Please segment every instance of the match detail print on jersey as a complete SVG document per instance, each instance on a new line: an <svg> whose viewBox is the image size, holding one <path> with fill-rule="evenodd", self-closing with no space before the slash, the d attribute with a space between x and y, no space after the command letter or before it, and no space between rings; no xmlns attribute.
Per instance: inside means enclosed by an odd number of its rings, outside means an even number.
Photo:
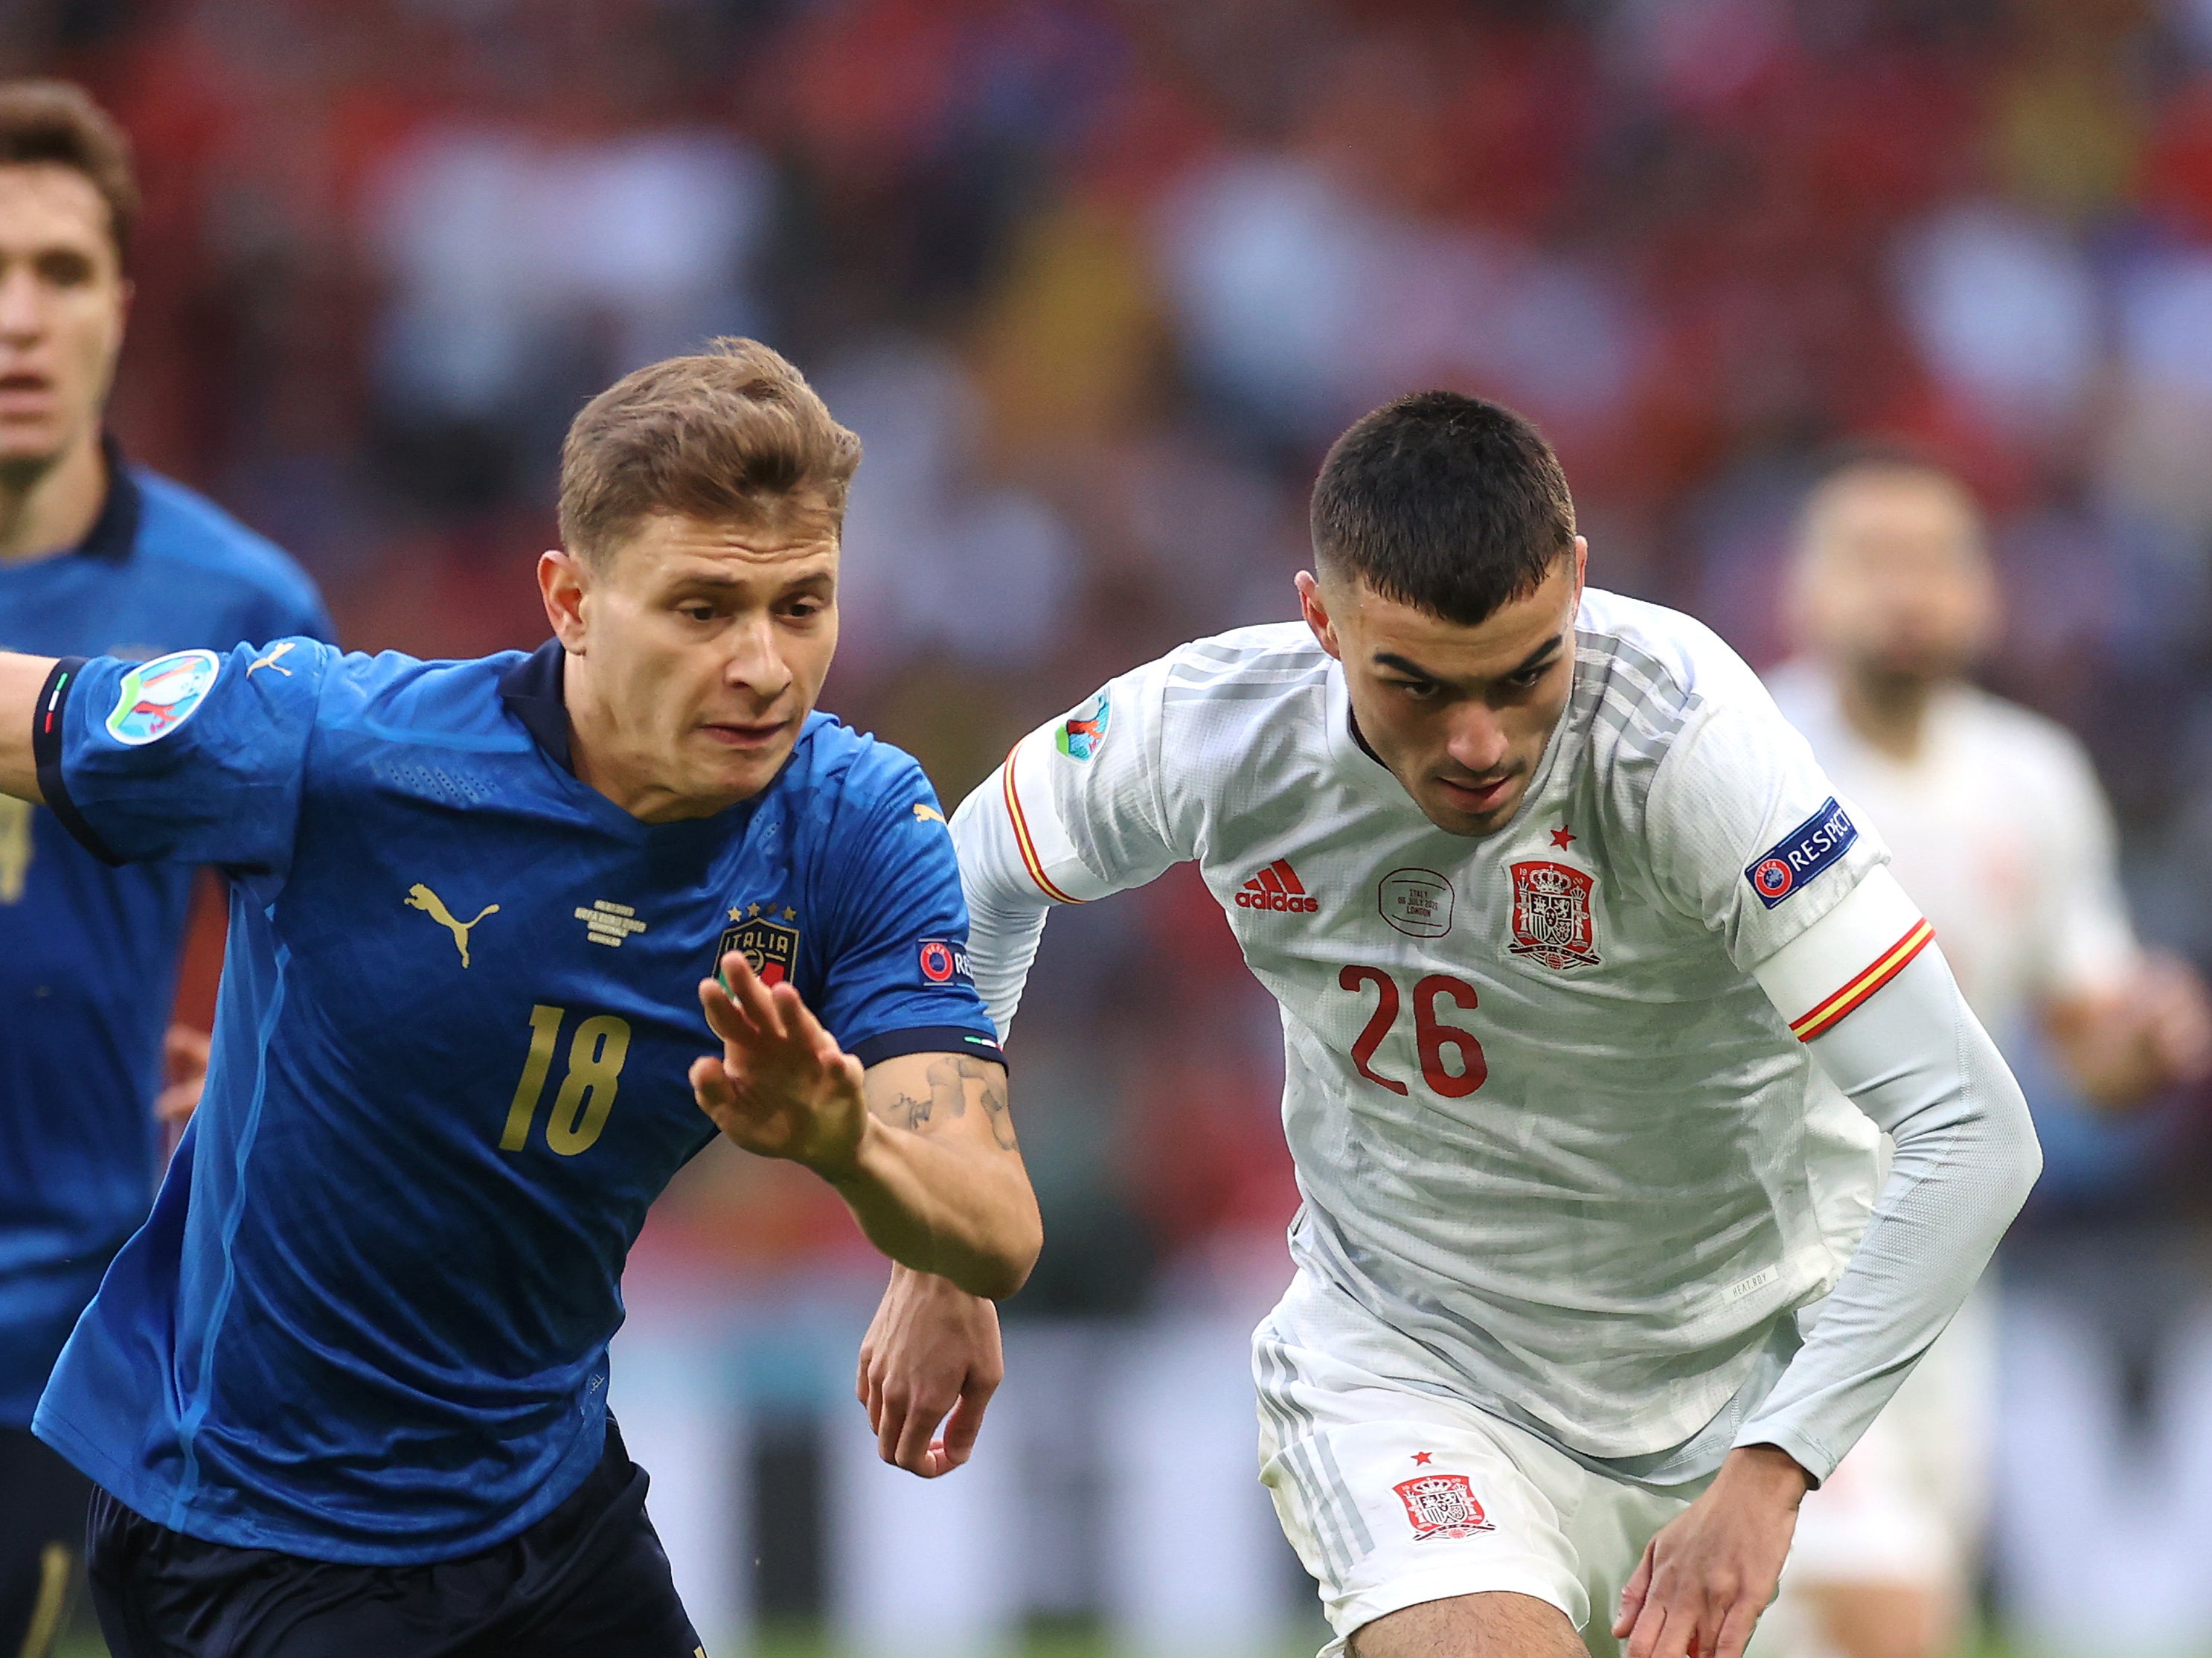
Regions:
<svg viewBox="0 0 2212 1658"><path fill-rule="evenodd" d="M1318 900L1309 895L1287 859L1278 858L1246 882L1234 897L1237 907L1267 911L1311 913L1318 911Z"/></svg>
<svg viewBox="0 0 2212 1658"><path fill-rule="evenodd" d="M138 747L159 740L182 725L202 704L221 673L222 661L212 650L194 649L173 654L131 668L121 679L114 707L105 722L106 733L118 743Z"/></svg>
<svg viewBox="0 0 2212 1658"><path fill-rule="evenodd" d="M649 923L636 918L635 907L599 899L588 908L579 906L574 910L574 918L586 923L586 935L592 942L617 948L629 936L647 930Z"/></svg>

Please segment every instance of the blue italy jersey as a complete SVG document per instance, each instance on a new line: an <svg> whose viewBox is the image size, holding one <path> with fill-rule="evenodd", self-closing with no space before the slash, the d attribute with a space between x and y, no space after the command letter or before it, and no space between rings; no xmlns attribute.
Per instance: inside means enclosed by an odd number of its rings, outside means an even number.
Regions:
<svg viewBox="0 0 2212 1658"><path fill-rule="evenodd" d="M50 813L0 795L0 1426L26 1429L53 1362L114 1250L144 1219L153 1195L158 1149L151 1110L193 875L187 866L109 869L80 847ZM70 552L21 564L0 563L0 649L46 655L106 654L135 658L300 633L327 637L330 626L310 582L286 556L187 489L128 466L110 449L110 487L100 517L84 543Z"/></svg>
<svg viewBox="0 0 2212 1658"><path fill-rule="evenodd" d="M233 877L232 930L206 1094L144 1227L120 1252L56 1368L35 1430L129 1507L187 1535L343 1563L417 1564L480 1551L525 1528L563 1500L601 1454L609 1340L622 1320L621 1268L654 1197L714 1133L685 1080L691 1062L716 1050L696 988L730 948L794 984L840 1043L866 1064L917 1051L1000 1057L991 1023L964 971L967 919L951 838L927 779L911 759L817 714L764 793L708 819L648 826L580 782L568 766L559 647L458 664L345 655L301 640L134 666L100 659L58 671L38 732L42 789L88 845L116 857L218 863Z"/></svg>

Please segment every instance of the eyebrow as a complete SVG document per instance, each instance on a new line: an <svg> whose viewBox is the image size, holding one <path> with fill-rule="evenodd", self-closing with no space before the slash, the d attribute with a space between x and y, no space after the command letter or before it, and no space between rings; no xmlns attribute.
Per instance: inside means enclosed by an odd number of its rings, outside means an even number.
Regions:
<svg viewBox="0 0 2212 1658"><path fill-rule="evenodd" d="M1565 636L1561 632L1543 642L1518 664L1493 677L1497 679L1509 679L1546 665L1559 651ZM1376 666L1394 669L1409 677L1437 684L1447 683L1442 677L1404 656L1394 652L1376 652L1371 659Z"/></svg>
<svg viewBox="0 0 2212 1658"><path fill-rule="evenodd" d="M714 571L705 570L678 576L671 585L677 591L698 591L731 592L752 589L760 584L753 581ZM819 570L790 579L775 590L781 594L812 588L833 585L836 573L827 570Z"/></svg>

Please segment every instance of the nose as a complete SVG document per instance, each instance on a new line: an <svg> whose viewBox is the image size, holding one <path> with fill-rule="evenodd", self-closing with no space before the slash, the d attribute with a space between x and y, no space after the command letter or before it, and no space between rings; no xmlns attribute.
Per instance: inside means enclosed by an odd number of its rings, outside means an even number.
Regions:
<svg viewBox="0 0 2212 1658"><path fill-rule="evenodd" d="M46 322L45 296L35 275L24 262L18 262L0 264L0 339L17 347L33 343L45 332Z"/></svg>
<svg viewBox="0 0 2212 1658"><path fill-rule="evenodd" d="M748 692L763 709L778 699L791 685L793 675L777 647L776 631L770 618L764 613L747 620L733 631L732 649L726 667L726 679L732 686Z"/></svg>
<svg viewBox="0 0 2212 1658"><path fill-rule="evenodd" d="M1447 753L1454 764L1479 777L1496 771L1504 765L1511 753L1510 739L1496 710L1478 699L1468 699L1458 710L1447 741Z"/></svg>

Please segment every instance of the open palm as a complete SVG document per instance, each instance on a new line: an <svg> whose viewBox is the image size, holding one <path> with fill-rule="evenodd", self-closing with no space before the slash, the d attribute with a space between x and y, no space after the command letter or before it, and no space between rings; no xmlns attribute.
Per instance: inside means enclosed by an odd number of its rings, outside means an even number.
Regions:
<svg viewBox="0 0 2212 1658"><path fill-rule="evenodd" d="M724 981L702 980L699 995L709 1025L724 1044L721 1057L702 1056L690 1068L690 1077L698 1105L732 1142L756 1155L795 1161L834 1179L853 1166L866 1122L860 1063L841 1049L790 984L766 985L741 954L732 952L720 963Z"/></svg>

